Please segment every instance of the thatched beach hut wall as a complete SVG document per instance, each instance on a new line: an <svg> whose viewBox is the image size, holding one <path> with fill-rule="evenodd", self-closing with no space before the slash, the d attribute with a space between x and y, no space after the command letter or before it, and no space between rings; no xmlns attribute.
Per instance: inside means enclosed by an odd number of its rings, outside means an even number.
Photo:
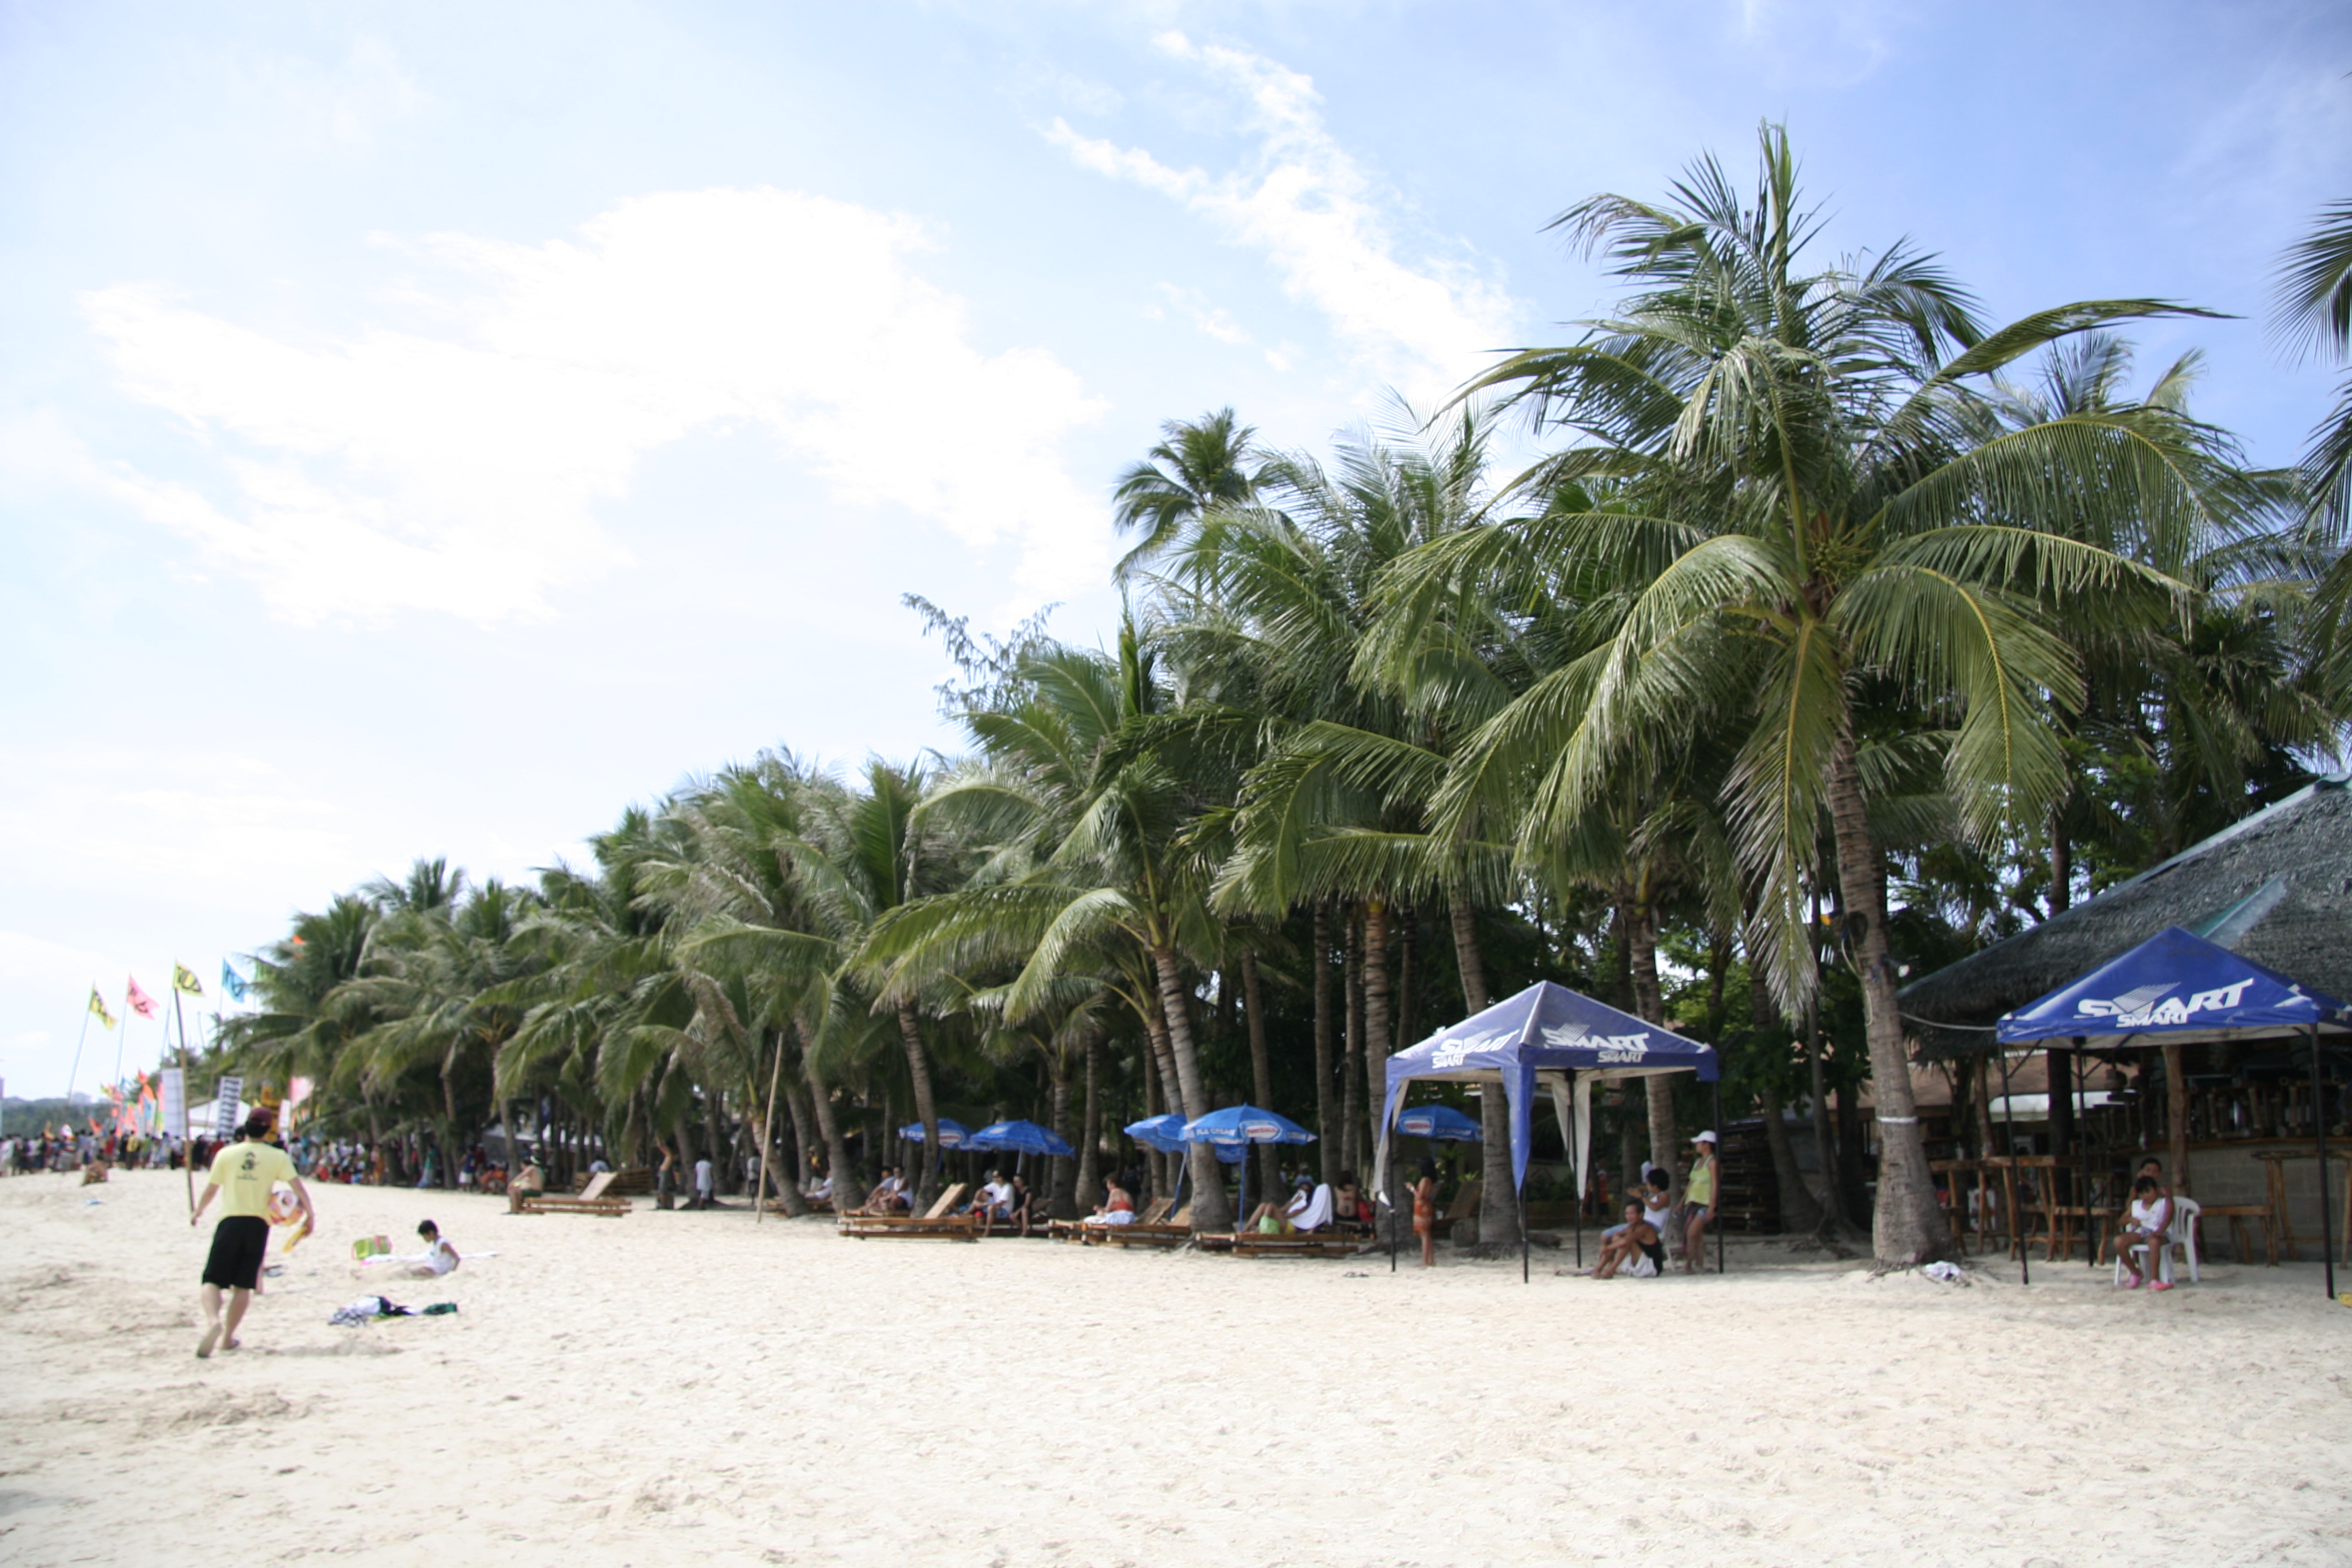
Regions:
<svg viewBox="0 0 2352 1568"><path fill-rule="evenodd" d="M2324 779L2089 900L1912 984L1900 993L1907 1029L1925 1059L1948 1061L1994 1051L1994 1020L2106 963L2169 926L2179 925L2326 994L2352 996L2352 774ZM2198 1194L2210 1201L2245 1200L2257 1202L2263 1172L2242 1156L2197 1162ZM2163 1058L2174 1145L2183 1147L2182 1080L2200 1075L2199 1047L2171 1047ZM2315 1216L2316 1187L2307 1196Z"/></svg>

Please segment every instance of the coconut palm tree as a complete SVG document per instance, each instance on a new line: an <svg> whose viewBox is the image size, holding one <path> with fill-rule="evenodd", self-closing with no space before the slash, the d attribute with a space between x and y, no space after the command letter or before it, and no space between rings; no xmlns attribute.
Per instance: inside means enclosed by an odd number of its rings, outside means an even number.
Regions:
<svg viewBox="0 0 2352 1568"><path fill-rule="evenodd" d="M1465 395L1507 394L1541 430L1573 438L1540 477L1606 486L1610 505L1458 532L1402 562L1391 584L1409 617L1433 615L1468 586L1537 572L1589 582L1610 623L1595 650L1533 685L1472 740L1440 805L1455 815L1486 799L1524 799L1523 841L1561 833L1593 804L1626 754L1716 731L1739 742L1724 795L1742 871L1759 892L1751 951L1765 953L1775 994L1792 1010L1813 982L1803 907L1817 876L1817 826L1827 817L1851 953L1862 980L1884 1150L1874 1243L1881 1264L1901 1267L1947 1251L1918 1130L1885 931L1885 871L1861 765L1865 697L1891 697L1938 732L1961 830L1979 840L2042 816L2065 778L2054 714L2079 702L2082 673L2051 612L2062 601L2076 619L2158 614L2187 587L2113 548L2126 538L2249 530L2242 488L2171 420L2139 408L2079 413L2015 429L1999 420L1992 377L2043 345L2122 320L2185 312L2159 300L2093 300L2055 308L1986 332L1965 293L1930 259L1906 247L1805 270L1819 223L1801 204L1795 159L1783 131L1766 125L1752 201L1712 157L1699 161L1663 205L1604 195L1578 205L1557 222L1635 288L1622 308L1567 346L1519 352L1477 380ZM2071 538L2042 525L2053 513L2069 521Z"/></svg>
<svg viewBox="0 0 2352 1568"><path fill-rule="evenodd" d="M1215 509L1244 506L1252 500L1262 476L1252 427L1239 424L1232 407L1213 412L1195 421L1170 421L1161 426L1163 439L1120 475L1114 491L1114 526L1118 531L1142 536L1116 566L1115 575L1122 581L1138 572L1176 541L1188 523Z"/></svg>

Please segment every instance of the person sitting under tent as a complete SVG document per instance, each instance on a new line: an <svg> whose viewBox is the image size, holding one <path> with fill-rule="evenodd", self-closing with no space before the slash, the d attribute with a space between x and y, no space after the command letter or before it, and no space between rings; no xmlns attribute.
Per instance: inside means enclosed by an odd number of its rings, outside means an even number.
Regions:
<svg viewBox="0 0 2352 1568"><path fill-rule="evenodd" d="M1329 1184L1313 1184L1308 1176L1302 1175L1297 1178L1297 1189L1287 1208L1286 1215L1292 1228L1300 1233L1313 1233L1330 1227L1335 1218L1335 1194Z"/></svg>
<svg viewBox="0 0 2352 1568"><path fill-rule="evenodd" d="M2123 1289L2137 1289L2144 1285L2152 1291L2169 1290L2172 1285L2161 1277L2162 1260L2168 1243L2173 1205L2155 1175L2142 1174L2134 1179L2128 1219L2110 1239L2110 1248L2132 1277ZM2146 1248L2147 1273L2133 1259L2133 1248Z"/></svg>
<svg viewBox="0 0 2352 1568"><path fill-rule="evenodd" d="M1123 1226L1135 1223L1135 1211L1133 1199L1116 1175L1106 1179L1104 1203L1081 1223L1096 1226Z"/></svg>
<svg viewBox="0 0 2352 1568"><path fill-rule="evenodd" d="M1628 1203L1638 1203L1643 1220L1664 1236L1672 1212L1671 1178L1655 1167L1644 1167L1642 1180L1625 1194ZM1603 1242L1621 1234L1626 1227L1622 1223L1607 1228L1601 1233Z"/></svg>
<svg viewBox="0 0 2352 1568"><path fill-rule="evenodd" d="M1624 1210L1624 1223L1604 1239L1599 1261L1588 1275L1598 1279L1609 1279L1622 1272L1629 1278L1657 1278L1664 1272L1667 1258L1660 1230L1646 1218L1640 1202L1628 1202Z"/></svg>

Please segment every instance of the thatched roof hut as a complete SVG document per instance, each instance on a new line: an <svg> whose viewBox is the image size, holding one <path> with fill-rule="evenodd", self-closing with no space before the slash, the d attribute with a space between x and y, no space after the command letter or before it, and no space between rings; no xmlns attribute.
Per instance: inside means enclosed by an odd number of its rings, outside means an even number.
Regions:
<svg viewBox="0 0 2352 1568"><path fill-rule="evenodd" d="M2000 1015L2041 996L2137 945L2168 926L2179 925L2339 999L2352 999L2352 774L2324 779L2095 898L1912 984L1900 993L1907 1031L1931 1058L1994 1048L1990 1026Z"/></svg>

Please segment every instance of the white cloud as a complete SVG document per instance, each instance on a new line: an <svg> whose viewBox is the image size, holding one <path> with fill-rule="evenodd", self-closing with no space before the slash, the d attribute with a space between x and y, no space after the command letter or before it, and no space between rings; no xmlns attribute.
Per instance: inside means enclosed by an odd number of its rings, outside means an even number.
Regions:
<svg viewBox="0 0 2352 1568"><path fill-rule="evenodd" d="M483 621L548 614L548 591L630 558L597 521L597 509L625 495L642 456L706 425L761 427L847 503L903 508L972 545L1016 542L1023 552L1014 586L1029 597L1053 596L1097 580L1106 551L1101 503L1062 468L1060 441L1103 407L1051 353L1024 347L987 354L971 342L964 305L909 265L928 237L915 221L813 195L764 189L667 194L630 200L583 226L579 239L532 247L446 234L418 243L418 254L474 280L440 302L470 322L471 333L433 336L380 327L337 342L288 342L197 310L155 286L121 285L83 295L84 314L110 348L124 390L183 420L218 459L206 479L159 478L120 463L100 465L109 491L257 578L280 613L300 621L429 607Z"/></svg>
<svg viewBox="0 0 2352 1568"><path fill-rule="evenodd" d="M1419 395L1445 393L1475 372L1487 353L1514 343L1519 308L1495 278L1459 262L1441 259L1402 260L1386 210L1394 201L1327 130L1311 79L1257 55L1224 47L1197 45L1177 32L1156 40L1164 50L1200 68L1246 102L1245 122L1260 142L1249 168L1220 174L1167 165L1150 152L1084 136L1057 117L1046 134L1084 167L1162 194L1206 217L1234 242L1262 249L1275 265L1287 294L1323 311L1362 370Z"/></svg>

